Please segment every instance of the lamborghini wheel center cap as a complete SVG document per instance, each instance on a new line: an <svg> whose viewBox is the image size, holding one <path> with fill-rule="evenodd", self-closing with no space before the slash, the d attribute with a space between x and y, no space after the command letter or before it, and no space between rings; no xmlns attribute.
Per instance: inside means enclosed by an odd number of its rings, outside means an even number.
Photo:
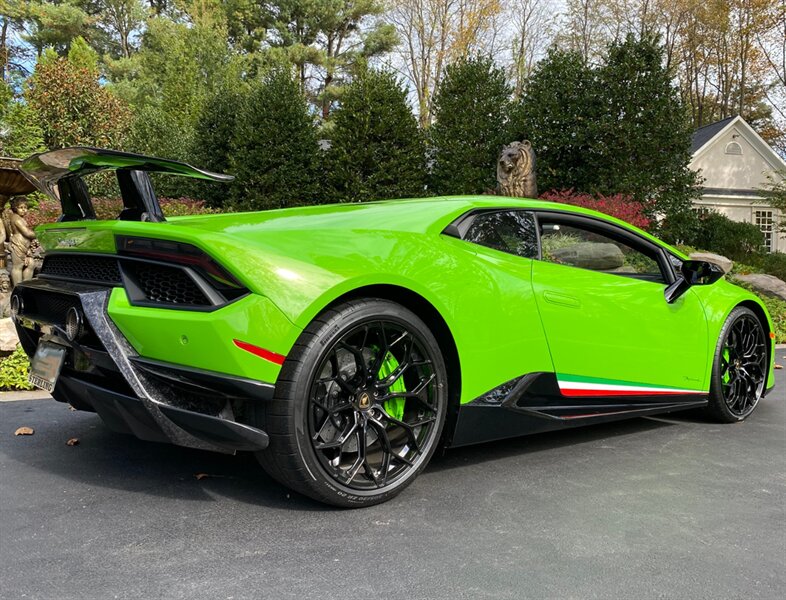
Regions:
<svg viewBox="0 0 786 600"><path fill-rule="evenodd" d="M361 391L357 396L357 405L359 409L364 410L371 408L372 404L372 399L370 394L366 391Z"/></svg>

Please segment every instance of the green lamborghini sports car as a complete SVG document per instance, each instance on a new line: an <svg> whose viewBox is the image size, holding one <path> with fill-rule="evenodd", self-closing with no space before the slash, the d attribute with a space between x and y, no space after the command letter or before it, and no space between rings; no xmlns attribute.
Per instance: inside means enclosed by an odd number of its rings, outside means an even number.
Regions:
<svg viewBox="0 0 786 600"><path fill-rule="evenodd" d="M96 412L110 428L145 439L222 452L253 451L265 469L283 484L316 500L340 506L365 506L390 499L411 483L438 449L624 418L702 407L717 421L745 420L773 385L774 334L770 318L757 297L725 281L717 265L692 260L648 234L609 216L561 204L494 196L450 197L306 207L251 213L165 218L151 184L150 171L218 181L231 179L174 161L92 148L69 148L31 156L21 167L34 186L62 203L62 219L37 230L47 254L39 276L16 287L10 303L23 348L32 358L31 381L76 408ZM85 177L101 170L114 170L124 205L115 220L96 220Z"/></svg>

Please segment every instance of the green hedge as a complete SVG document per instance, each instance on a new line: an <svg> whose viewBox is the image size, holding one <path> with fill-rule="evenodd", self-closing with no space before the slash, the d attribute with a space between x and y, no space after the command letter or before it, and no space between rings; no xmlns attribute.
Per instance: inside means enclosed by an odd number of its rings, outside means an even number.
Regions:
<svg viewBox="0 0 786 600"><path fill-rule="evenodd" d="M762 233L757 226L751 223L734 221L722 214L714 212L710 212L700 216L695 233L688 242L695 247L708 249L736 261L745 259L750 256L760 254L764 242Z"/></svg>
<svg viewBox="0 0 786 600"><path fill-rule="evenodd" d="M750 291L759 297L766 307L773 321L776 343L786 343L786 301L762 294L746 283L735 279L733 272L730 278L733 283Z"/></svg>
<svg viewBox="0 0 786 600"><path fill-rule="evenodd" d="M746 272L760 272L772 275L782 280L786 281L786 253L777 252L771 253L759 253L750 255L743 258L741 262L751 270Z"/></svg>

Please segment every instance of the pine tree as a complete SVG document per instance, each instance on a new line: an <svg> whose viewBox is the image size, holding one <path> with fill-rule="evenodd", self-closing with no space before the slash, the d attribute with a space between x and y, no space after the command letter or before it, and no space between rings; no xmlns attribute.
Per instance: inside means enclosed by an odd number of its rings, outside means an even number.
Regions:
<svg viewBox="0 0 786 600"><path fill-rule="evenodd" d="M431 127L431 148L433 163L430 190L437 194L465 194L482 193L496 186L495 164L503 146L511 141L508 126L511 93L502 70L494 66L492 59L479 57L460 61L448 67L437 91L434 103L435 124Z"/></svg>
<svg viewBox="0 0 786 600"><path fill-rule="evenodd" d="M424 196L426 183L425 146L415 118L407 103L406 92L391 73L367 71L356 77L343 93L340 107L334 114L334 128L332 132L332 144L328 157L332 186L339 201L355 201Z"/></svg>
<svg viewBox="0 0 786 600"><path fill-rule="evenodd" d="M254 85L239 110L232 145L231 172L236 175L234 204L240 208L257 210L290 206L312 202L316 194L316 170L319 150L314 120L309 113L304 97L288 72L282 70L273 72Z"/></svg>

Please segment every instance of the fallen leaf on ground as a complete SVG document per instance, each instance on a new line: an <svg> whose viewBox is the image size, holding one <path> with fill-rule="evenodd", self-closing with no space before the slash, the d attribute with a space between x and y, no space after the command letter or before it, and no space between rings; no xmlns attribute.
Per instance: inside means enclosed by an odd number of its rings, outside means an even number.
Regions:
<svg viewBox="0 0 786 600"><path fill-rule="evenodd" d="M34 429L29 427L23 426L24 427L20 427L15 431L14 435L18 436L21 435L33 435L34 433Z"/></svg>
<svg viewBox="0 0 786 600"><path fill-rule="evenodd" d="M80 442L81 441L77 438L71 438L67 440L66 445L71 446L75 446L79 444Z"/></svg>
<svg viewBox="0 0 786 600"><path fill-rule="evenodd" d="M77 409L71 405L69 403L68 407L70 411L76 411Z"/></svg>
<svg viewBox="0 0 786 600"><path fill-rule="evenodd" d="M225 475L212 474L204 473L197 473L193 475L197 480L201 480L207 478L225 478L232 479L232 477L229 477Z"/></svg>
<svg viewBox="0 0 786 600"><path fill-rule="evenodd" d="M776 370L781 369L783 369L783 366L779 364L775 364L774 367Z"/></svg>

